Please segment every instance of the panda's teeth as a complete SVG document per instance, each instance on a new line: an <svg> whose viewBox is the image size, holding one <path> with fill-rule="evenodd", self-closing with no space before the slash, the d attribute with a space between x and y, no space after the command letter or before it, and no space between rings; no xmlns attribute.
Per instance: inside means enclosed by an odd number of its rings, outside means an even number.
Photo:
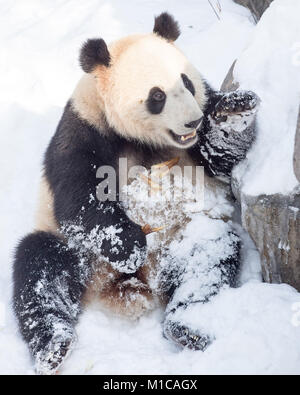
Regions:
<svg viewBox="0 0 300 395"><path fill-rule="evenodd" d="M181 136L181 141L183 141L183 142L187 140L195 137L196 135L196 131L193 131L192 133L185 135Z"/></svg>

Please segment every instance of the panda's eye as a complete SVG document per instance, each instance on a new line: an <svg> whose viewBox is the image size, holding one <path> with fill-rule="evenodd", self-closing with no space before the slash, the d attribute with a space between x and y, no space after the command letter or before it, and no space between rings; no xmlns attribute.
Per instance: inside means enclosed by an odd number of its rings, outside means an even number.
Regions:
<svg viewBox="0 0 300 395"><path fill-rule="evenodd" d="M160 102L164 100L165 100L165 93L159 90L157 91L155 91L152 96L152 98L156 101Z"/></svg>
<svg viewBox="0 0 300 395"><path fill-rule="evenodd" d="M166 94L160 88L156 87L155 87L150 90L147 101L146 102L147 107L150 113L154 114L158 114L162 112L164 105L166 101Z"/></svg>
<svg viewBox="0 0 300 395"><path fill-rule="evenodd" d="M181 77L183 81L184 85L186 88L187 89L191 92L194 97L195 94L195 90L194 86L192 82L187 76L186 74L181 74Z"/></svg>

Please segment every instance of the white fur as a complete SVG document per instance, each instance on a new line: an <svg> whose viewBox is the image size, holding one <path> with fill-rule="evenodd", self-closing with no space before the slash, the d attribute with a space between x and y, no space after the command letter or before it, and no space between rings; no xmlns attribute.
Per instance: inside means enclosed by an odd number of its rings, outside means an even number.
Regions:
<svg viewBox="0 0 300 395"><path fill-rule="evenodd" d="M80 116L99 128L104 113L110 126L114 127L117 132L128 138L136 138L142 141L156 145L182 147L170 136L169 129L179 135L190 133L191 129L187 129L184 125L203 116L202 110L206 101L205 88L200 74L174 44L170 43L154 34L147 34L127 37L112 44L109 48L112 60L111 67L100 66L96 68L92 75L84 76L73 94L73 104ZM159 114L152 115L147 109L146 102L149 92L152 87L159 87L166 93L167 97L163 111ZM182 73L186 74L194 84L196 91L195 97L185 88L181 77Z"/></svg>
<svg viewBox="0 0 300 395"><path fill-rule="evenodd" d="M104 104L102 99L97 90L96 83L96 76L89 74L85 74L81 79L77 85L73 93L72 98L72 105L74 110L79 114L81 118L87 121L98 129L104 130L103 126L104 112Z"/></svg>
<svg viewBox="0 0 300 395"><path fill-rule="evenodd" d="M53 195L50 189L50 187L46 179L44 177L41 179L40 186L39 195L38 202L39 200L38 208L36 213L35 222L35 229L41 231L56 233L58 233L58 225L54 213L54 207Z"/></svg>

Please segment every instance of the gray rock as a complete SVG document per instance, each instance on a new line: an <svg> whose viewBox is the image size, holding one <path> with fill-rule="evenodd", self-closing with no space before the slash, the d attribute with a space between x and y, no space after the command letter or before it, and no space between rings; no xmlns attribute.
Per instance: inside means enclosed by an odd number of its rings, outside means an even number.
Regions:
<svg viewBox="0 0 300 395"><path fill-rule="evenodd" d="M300 291L300 187L289 196L277 194L273 195L262 195L255 197L242 195L242 222L243 226L249 233L260 253L262 266L262 272L264 280L271 283L286 283L291 285Z"/></svg>
<svg viewBox="0 0 300 395"><path fill-rule="evenodd" d="M268 8L270 4L273 0L234 0L235 2L248 8L249 8L253 15L256 21L258 21L263 13Z"/></svg>
<svg viewBox="0 0 300 395"><path fill-rule="evenodd" d="M294 172L299 182L300 182L300 105L299 108L299 112L297 126L295 139L294 158Z"/></svg>

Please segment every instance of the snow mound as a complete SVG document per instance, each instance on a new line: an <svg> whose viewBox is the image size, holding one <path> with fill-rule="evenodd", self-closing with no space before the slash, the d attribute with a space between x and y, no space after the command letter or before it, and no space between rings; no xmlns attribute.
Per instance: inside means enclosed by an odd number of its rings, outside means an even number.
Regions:
<svg viewBox="0 0 300 395"><path fill-rule="evenodd" d="M238 59L234 71L234 79L240 83L240 89L250 89L259 95L262 100L261 106L258 116L259 131L256 143L248 156L247 164L238 167L236 171L237 178L242 178L242 192L248 195L271 194L279 193L287 194L293 190L298 183L293 170L293 160L294 140L300 100L300 26L299 22L300 4L299 0L275 0L263 15L255 29L249 46Z"/></svg>

